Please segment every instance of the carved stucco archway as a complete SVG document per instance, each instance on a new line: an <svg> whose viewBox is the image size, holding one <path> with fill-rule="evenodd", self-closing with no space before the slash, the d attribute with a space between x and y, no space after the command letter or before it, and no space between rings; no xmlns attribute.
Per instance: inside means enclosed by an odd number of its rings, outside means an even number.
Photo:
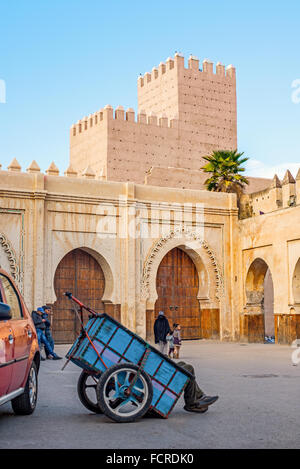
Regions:
<svg viewBox="0 0 300 469"><path fill-rule="evenodd" d="M0 244L3 250L7 257L8 264L10 269L8 273L10 273L16 282L20 289L23 294L23 286L21 280L19 264L17 260L17 257L15 252L10 242L7 238L3 233L0 233ZM0 266L1 268L5 268L5 266Z"/></svg>
<svg viewBox="0 0 300 469"><path fill-rule="evenodd" d="M157 298L156 283L156 277L159 265L166 254L175 247L182 249L191 257L196 267L199 277L199 291L197 296L199 301L204 301L208 303L219 303L220 299L224 296L224 286L223 277L215 255L213 251L205 240L196 232L182 226L173 230L167 235L163 237L155 243L146 259L144 266L141 285L141 297L142 301L146 302L146 309L154 309L155 302Z"/></svg>

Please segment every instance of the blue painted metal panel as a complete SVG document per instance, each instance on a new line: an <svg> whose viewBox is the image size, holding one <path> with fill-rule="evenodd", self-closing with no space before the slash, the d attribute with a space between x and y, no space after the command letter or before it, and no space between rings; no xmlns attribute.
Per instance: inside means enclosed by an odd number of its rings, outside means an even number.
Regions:
<svg viewBox="0 0 300 469"><path fill-rule="evenodd" d="M66 357L80 367L92 372L102 372L116 363L131 363L139 365L147 348L151 348L145 364L144 371L151 377L153 388L153 397L151 405L154 410L160 413L163 417L167 417L170 411L180 396L191 375L180 367L174 362L167 358L138 336L107 315L102 313L99 317L90 319L84 328L88 331L90 340L82 335L76 340L67 354ZM92 340L93 347L90 342Z"/></svg>

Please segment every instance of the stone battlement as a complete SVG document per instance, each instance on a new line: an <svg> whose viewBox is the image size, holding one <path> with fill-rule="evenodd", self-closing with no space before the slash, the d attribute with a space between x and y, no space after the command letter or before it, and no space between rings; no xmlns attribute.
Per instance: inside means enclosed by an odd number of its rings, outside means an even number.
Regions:
<svg viewBox="0 0 300 469"><path fill-rule="evenodd" d="M169 57L165 62L161 62L158 67L153 67L152 72L147 72L142 76L138 76L138 87L143 88L141 87L147 86L147 84L161 77L165 74L174 69L189 70L197 71L200 74L207 74L216 75L220 77L225 77L229 79L234 79L236 74L235 67L231 64L226 67L219 62L217 63L214 72L214 64L208 59L204 59L202 63L202 69L199 68L200 62L198 57L191 55L189 56L187 67L185 67L185 58L180 54L176 52L174 58Z"/></svg>
<svg viewBox="0 0 300 469"><path fill-rule="evenodd" d="M126 199L136 200L139 205L153 203L156 208L162 203L162 209L181 210L180 205L198 203L204 204L206 210L214 209L225 214L229 211L234 214L236 213L236 202L234 194L216 193L211 193L206 190L187 188L183 194L173 187L156 187L151 185L120 181L108 181L88 167L83 171L77 172L70 165L62 174L53 161L43 173L34 159L24 172L15 157L5 170L0 166L0 193L2 200L6 198L11 201L18 199L22 201L29 199L43 199L49 201L57 201L61 204L70 202L98 204L100 200L106 200L110 203L115 199L116 204L121 206ZM171 204L168 209L165 204ZM11 202L12 208L15 202Z"/></svg>
<svg viewBox="0 0 300 469"><path fill-rule="evenodd" d="M166 115L158 116L153 112L148 115L143 111L140 111L136 117L135 112L132 108L128 108L125 113L124 107L120 105L115 109L109 105L106 106L93 114L86 116L71 126L71 138L95 126L100 125L104 121L108 119L113 120L119 120L124 122L157 126L173 128L178 125L178 119L169 119Z"/></svg>
<svg viewBox="0 0 300 469"><path fill-rule="evenodd" d="M247 218L252 216L261 215L285 208L292 207L300 204L300 168L295 179L289 170L287 170L282 182L275 173L270 185L263 190L243 195L241 201L241 206L243 218Z"/></svg>
<svg viewBox="0 0 300 469"><path fill-rule="evenodd" d="M51 163L45 172L46 176L74 177L81 177L87 179L98 179L102 180L105 178L100 174L97 175L88 165L83 171L75 171L71 165L64 171L64 176L60 175L60 171L53 161ZM7 173L13 173L17 175L19 173L23 175L25 174L22 170L22 168L18 161L14 158L7 168ZM26 169L26 173L31 174L39 174L43 175L44 173L41 172L41 169L34 159ZM5 171L0 163L0 170L3 174Z"/></svg>

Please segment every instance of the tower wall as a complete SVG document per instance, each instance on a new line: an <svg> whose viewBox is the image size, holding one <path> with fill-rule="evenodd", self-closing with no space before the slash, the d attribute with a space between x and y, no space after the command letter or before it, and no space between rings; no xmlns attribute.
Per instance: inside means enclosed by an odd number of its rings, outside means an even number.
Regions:
<svg viewBox="0 0 300 469"><path fill-rule="evenodd" d="M161 63L158 68L153 68L152 73L148 73L138 79L138 103L139 113L142 109L147 113L154 112L158 115L166 114L170 118L179 118L179 127L182 139L190 141L197 145L204 154L216 148L237 149L237 123L236 100L236 69L231 65L226 68L220 63L216 64L215 73L213 63L205 59L202 64L202 69L199 68L199 59L193 56L189 57L187 69L185 66L183 57L177 54L174 59L167 59L165 64Z"/></svg>
<svg viewBox="0 0 300 469"><path fill-rule="evenodd" d="M106 106L103 110L83 119L71 128L70 145L70 162L73 168L81 172L88 166L96 173L114 181L130 181L144 184L147 172L153 167L164 168L169 167L199 170L205 162L202 157L217 149L233 149L237 148L236 125L236 109L235 70L231 65L227 69L219 63L214 74L213 64L207 61L203 61L203 69L199 70L199 60L191 56L185 69L184 58L178 54L173 59L169 59L138 79L138 114L136 118L132 108L126 111L120 106L115 110L110 106Z"/></svg>
<svg viewBox="0 0 300 469"><path fill-rule="evenodd" d="M184 58L176 55L174 59L168 58L165 64L161 62L159 66L153 68L151 73L145 73L144 77L139 77L138 82L138 112L145 111L148 115L152 112L158 115L165 115L171 118L178 118L179 112L178 78L180 69L184 66Z"/></svg>

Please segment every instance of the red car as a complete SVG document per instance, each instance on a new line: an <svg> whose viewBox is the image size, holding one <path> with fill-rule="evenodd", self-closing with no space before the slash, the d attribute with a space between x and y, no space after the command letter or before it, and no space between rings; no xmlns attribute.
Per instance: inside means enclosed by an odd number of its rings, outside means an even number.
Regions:
<svg viewBox="0 0 300 469"><path fill-rule="evenodd" d="M31 414L35 409L37 401L38 381L38 374L40 363L40 354L36 330L33 322L22 297L15 283L9 274L0 269L0 406L10 400L14 413L24 415Z"/></svg>

